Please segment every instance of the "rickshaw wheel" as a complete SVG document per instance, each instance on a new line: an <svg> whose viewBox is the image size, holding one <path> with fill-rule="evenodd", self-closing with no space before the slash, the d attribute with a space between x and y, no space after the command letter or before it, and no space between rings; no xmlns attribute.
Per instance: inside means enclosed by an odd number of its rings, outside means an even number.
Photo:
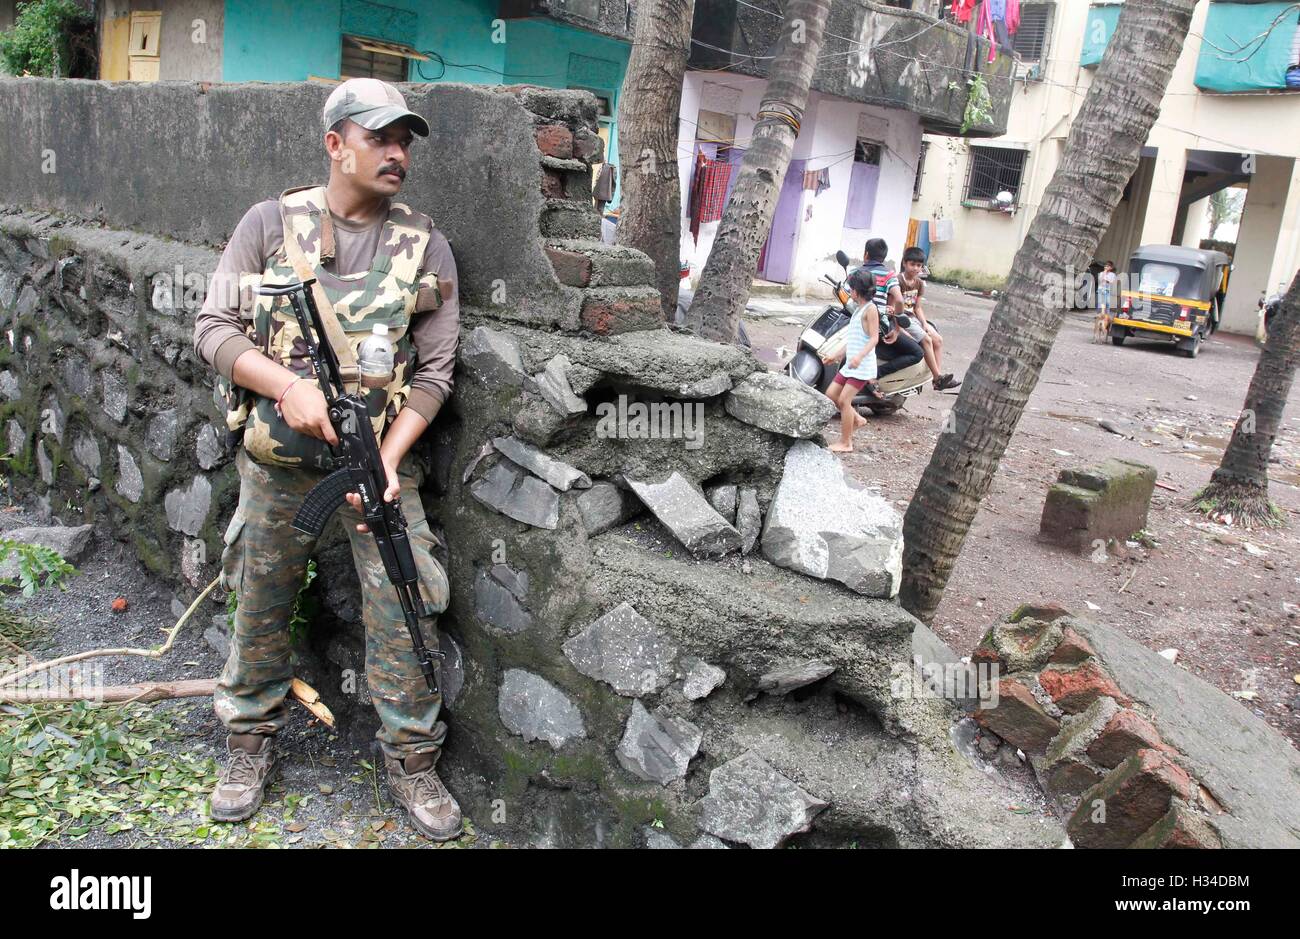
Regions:
<svg viewBox="0 0 1300 939"><path fill-rule="evenodd" d="M1111 338L1112 344L1116 346L1122 346L1126 338L1124 335L1111 334Z"/></svg>

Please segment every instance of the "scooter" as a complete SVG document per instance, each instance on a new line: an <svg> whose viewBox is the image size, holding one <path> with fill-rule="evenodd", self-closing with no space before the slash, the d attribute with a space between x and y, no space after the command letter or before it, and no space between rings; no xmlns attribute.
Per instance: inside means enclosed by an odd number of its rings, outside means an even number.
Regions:
<svg viewBox="0 0 1300 939"><path fill-rule="evenodd" d="M823 358L842 359L847 337L847 328L857 307L850 308L851 295L844 283L850 259L842 250L837 252L836 259L845 272L845 278L837 282L829 274L822 277L833 288L835 301L803 329L795 355L786 365L785 372L802 383L825 394L838 372L838 365L824 363ZM876 398L864 392L855 397L853 406L860 411L866 409L877 415L892 414L903 407L907 398L919 394L933 378L924 361L877 378L875 382L882 398ZM889 332L894 318L887 314L880 314L882 335ZM896 318L901 329L910 325L910 317L902 315Z"/></svg>

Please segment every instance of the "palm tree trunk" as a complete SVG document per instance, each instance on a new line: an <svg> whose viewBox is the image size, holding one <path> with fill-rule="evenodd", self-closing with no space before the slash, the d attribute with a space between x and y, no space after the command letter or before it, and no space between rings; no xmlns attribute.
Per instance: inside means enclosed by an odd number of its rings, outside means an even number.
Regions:
<svg viewBox="0 0 1300 939"><path fill-rule="evenodd" d="M1267 469L1270 452L1280 427L1286 402L1300 357L1300 272L1297 273L1268 331L1268 337L1250 384L1243 409L1220 464L1213 474L1209 485L1192 497L1192 506L1207 514L1232 517L1248 526L1258 523L1273 526L1281 523L1281 512L1269 501Z"/></svg>
<svg viewBox="0 0 1300 939"><path fill-rule="evenodd" d="M723 342L735 341L741 314L747 303L761 248L770 230L775 208L798 133L823 40L831 0L787 0L781 36L774 47L773 58L750 145L739 168L739 172L689 310L689 324L702 337Z"/></svg>
<svg viewBox="0 0 1300 939"><path fill-rule="evenodd" d="M1138 162L1187 33L1195 0L1127 0L1098 72L1072 126L1061 163L1044 193L1040 208L1013 263L1006 291L1000 298L954 408L955 430L941 435L904 518L904 570L900 599L905 608L923 620L932 618L970 526L1034 388L1065 315L1069 272L1085 269Z"/></svg>
<svg viewBox="0 0 1300 939"><path fill-rule="evenodd" d="M676 309L680 264L680 189L677 156L679 113L684 73L688 56L694 0L645 0L637 5L634 40L619 107L621 163L621 211L617 232L617 243L639 249L654 261L664 317L670 320Z"/></svg>

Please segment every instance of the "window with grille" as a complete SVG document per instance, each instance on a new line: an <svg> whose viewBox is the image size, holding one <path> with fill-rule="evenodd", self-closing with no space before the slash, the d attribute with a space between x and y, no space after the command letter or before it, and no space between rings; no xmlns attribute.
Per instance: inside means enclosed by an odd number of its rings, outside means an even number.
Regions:
<svg viewBox="0 0 1300 939"><path fill-rule="evenodd" d="M1049 47L1048 42L1055 4L1051 3L1028 3L1021 6L1021 16L1018 29L1013 39L1013 48L1022 63L1029 65L1041 63L1047 58Z"/></svg>
<svg viewBox="0 0 1300 939"><path fill-rule="evenodd" d="M854 162L878 166L880 163L881 145L858 137L855 147Z"/></svg>
<svg viewBox="0 0 1300 939"><path fill-rule="evenodd" d="M913 195L912 197L914 201L920 198L926 158L930 144L929 141L922 141L918 156L914 181Z"/></svg>
<svg viewBox="0 0 1300 939"><path fill-rule="evenodd" d="M408 77L408 55L402 54L407 50L395 44L383 43L361 37L344 35L342 39L342 55L340 73L342 79L368 77L390 82L406 82Z"/></svg>
<svg viewBox="0 0 1300 939"><path fill-rule="evenodd" d="M999 192L1006 191L1012 195L1012 205L1017 205L1027 154L1025 150L999 147L971 146L963 204L992 208L997 207L996 198Z"/></svg>

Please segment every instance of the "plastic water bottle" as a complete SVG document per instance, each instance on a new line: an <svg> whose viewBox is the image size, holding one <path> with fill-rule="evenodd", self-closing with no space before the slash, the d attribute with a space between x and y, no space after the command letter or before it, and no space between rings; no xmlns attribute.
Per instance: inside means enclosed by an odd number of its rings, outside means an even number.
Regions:
<svg viewBox="0 0 1300 939"><path fill-rule="evenodd" d="M392 379L394 368L394 350L392 342L388 338L388 326L384 324L377 324L373 326L371 335L361 342L358 352L358 367L362 385L367 388L379 388L387 386Z"/></svg>

